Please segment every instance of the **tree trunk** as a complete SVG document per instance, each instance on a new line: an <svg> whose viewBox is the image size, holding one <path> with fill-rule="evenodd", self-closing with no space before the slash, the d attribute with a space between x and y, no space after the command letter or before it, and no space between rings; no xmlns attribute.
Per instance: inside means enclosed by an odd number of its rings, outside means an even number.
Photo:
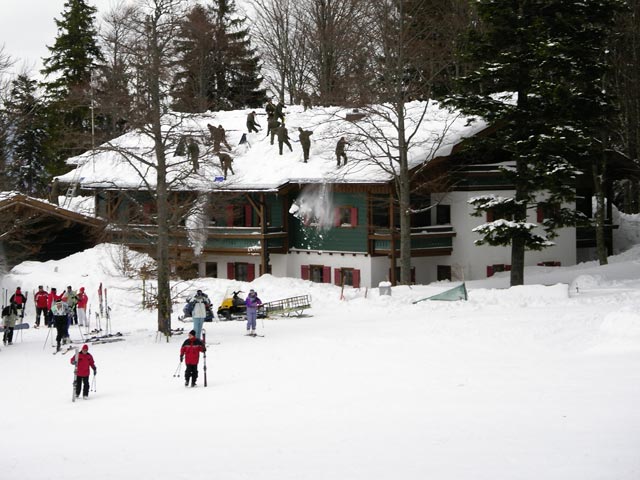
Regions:
<svg viewBox="0 0 640 480"><path fill-rule="evenodd" d="M150 43L151 53L151 66L149 74L151 122L151 126L157 160L157 190L156 194L158 227L157 234L157 259L158 295L157 299L158 315L158 331L164 333L168 340L171 332L171 304L169 250L169 222L167 181L166 176L166 161L161 126L161 98L159 81L161 69L161 53L159 47L159 40L155 23L153 23L152 39Z"/></svg>
<svg viewBox="0 0 640 480"><path fill-rule="evenodd" d="M604 153L601 159L596 159L593 164L592 170L596 203L595 222L596 244L597 255L600 265L606 265L608 262L608 254L605 235L605 224L606 220L604 183L605 171L605 162Z"/></svg>
<svg viewBox="0 0 640 480"><path fill-rule="evenodd" d="M408 146L406 142L404 102L401 99L397 106L399 151L399 170L398 185L400 224L400 283L406 285L411 284L411 223L410 200L411 188L408 165Z"/></svg>

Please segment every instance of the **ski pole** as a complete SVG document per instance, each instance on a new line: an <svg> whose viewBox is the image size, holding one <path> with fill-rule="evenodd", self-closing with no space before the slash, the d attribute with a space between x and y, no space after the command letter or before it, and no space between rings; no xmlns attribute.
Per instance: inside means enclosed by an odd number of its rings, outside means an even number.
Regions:
<svg viewBox="0 0 640 480"><path fill-rule="evenodd" d="M49 327L48 330L48 332L43 346L43 350L45 350L47 342L48 342L49 336L51 332L52 328L53 327Z"/></svg>
<svg viewBox="0 0 640 480"><path fill-rule="evenodd" d="M173 377L180 377L181 375L181 371L182 361L181 359L176 370L173 375Z"/></svg>
<svg viewBox="0 0 640 480"><path fill-rule="evenodd" d="M95 372L92 379L92 387L91 389L93 392L97 392L96 383L96 377Z"/></svg>
<svg viewBox="0 0 640 480"><path fill-rule="evenodd" d="M204 349L203 356L203 362L204 382L204 387L207 387L207 375L206 354L206 332L204 329L202 333Z"/></svg>

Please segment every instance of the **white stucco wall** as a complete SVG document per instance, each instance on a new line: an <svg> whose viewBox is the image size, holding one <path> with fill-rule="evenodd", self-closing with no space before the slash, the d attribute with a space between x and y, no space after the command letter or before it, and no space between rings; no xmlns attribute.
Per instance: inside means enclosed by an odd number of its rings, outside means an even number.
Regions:
<svg viewBox="0 0 640 480"><path fill-rule="evenodd" d="M471 216L472 208L467 202L472 198L488 192L455 192L447 194L442 201L451 205L451 221L457 235L453 240L453 253L450 259L451 265L456 265L458 270L463 270L465 279L477 279L486 278L488 265L499 264L511 264L511 247L476 246L473 242L481 237L472 232L474 228L486 222L485 218ZM538 252L527 251L525 255L525 266L531 266L543 261L559 261L564 266L576 264L576 228L566 228L559 231L559 236L554 240L555 245ZM529 211L529 221L537 224L536 211ZM501 195L506 196L514 192L501 192Z"/></svg>

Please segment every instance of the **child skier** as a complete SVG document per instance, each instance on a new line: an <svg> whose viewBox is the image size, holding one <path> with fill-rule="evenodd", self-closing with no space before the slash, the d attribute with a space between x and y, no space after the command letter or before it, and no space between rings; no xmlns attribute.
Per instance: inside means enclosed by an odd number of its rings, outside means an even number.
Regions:
<svg viewBox="0 0 640 480"><path fill-rule="evenodd" d="M198 370L199 356L200 352L205 352L206 348L202 340L196 337L196 333L195 330L191 330L188 335L188 339L183 342L180 352L180 363L184 359L186 364L185 377L185 386L189 386L189 381L191 378L191 387L195 387L198 376Z"/></svg>
<svg viewBox="0 0 640 480"><path fill-rule="evenodd" d="M3 345L12 345L13 335L15 325L19 317L18 312L17 306L12 302L2 310L2 321L4 329L3 338Z"/></svg>
<svg viewBox="0 0 640 480"><path fill-rule="evenodd" d="M258 308L262 305L262 302L255 291L251 289L245 301L246 309L247 324L246 328L247 332L247 335L256 336L256 324L257 312Z"/></svg>
<svg viewBox="0 0 640 480"><path fill-rule="evenodd" d="M88 399L89 391L89 380L90 368L92 369L95 376L97 373L97 369L93 357L88 351L88 346L86 343L82 348L78 355L77 366L77 378L75 384L75 394L78 399L82 387L83 399ZM72 365L75 365L75 354L70 361Z"/></svg>

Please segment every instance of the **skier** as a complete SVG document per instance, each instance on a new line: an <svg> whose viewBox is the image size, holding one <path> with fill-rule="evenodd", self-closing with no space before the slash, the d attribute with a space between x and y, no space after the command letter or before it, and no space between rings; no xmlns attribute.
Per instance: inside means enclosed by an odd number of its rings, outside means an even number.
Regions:
<svg viewBox="0 0 640 480"><path fill-rule="evenodd" d="M256 326L257 310L262 304L262 302L257 295L254 289L251 289L248 295L245 300L247 321L247 334L254 336L256 335Z"/></svg>
<svg viewBox="0 0 640 480"><path fill-rule="evenodd" d="M298 128L299 134L299 140L303 150L304 163L308 163L310 147L311 143L310 138L313 132L309 130L304 130L300 127Z"/></svg>
<svg viewBox="0 0 640 480"><path fill-rule="evenodd" d="M50 328L54 326L53 323L52 312L51 312L54 302L60 299L62 296L57 295L57 291L55 287L52 287L47 299L47 326Z"/></svg>
<svg viewBox="0 0 640 480"><path fill-rule="evenodd" d="M36 309L36 316L34 328L39 328L40 324L41 313L43 317L45 325L48 325L48 301L49 293L45 290L41 284L34 296L34 301Z"/></svg>
<svg viewBox="0 0 640 480"><path fill-rule="evenodd" d="M93 357L88 351L88 345L84 344L77 357L77 372L75 384L75 395L78 399L82 388L83 399L88 399L89 392L90 388L89 383L90 368L92 369L95 376L97 373L97 369ZM71 365L76 365L76 361L75 354L70 360Z"/></svg>
<svg viewBox="0 0 640 480"><path fill-rule="evenodd" d="M192 298L191 302L193 305L192 311L192 315L194 330L196 333L196 338L200 339L202 338L201 334L203 325L207 314L207 309L210 309L211 303L208 296L201 291L203 290L197 290L196 295Z"/></svg>
<svg viewBox="0 0 640 480"><path fill-rule="evenodd" d="M62 295L62 300L66 303L69 308L69 324L77 324L78 322L77 318L76 307L78 299L76 292L72 288L71 286L67 286L67 288Z"/></svg>
<svg viewBox="0 0 640 480"><path fill-rule="evenodd" d="M9 298L9 303L14 304L17 309L19 310L20 316L24 316L23 310L26 306L27 299L21 291L21 287L17 287L15 293Z"/></svg>
<svg viewBox="0 0 640 480"><path fill-rule="evenodd" d="M345 137L341 137L339 141L337 143L335 152L337 160L337 166L340 167L341 165L341 158L343 158L345 166L347 163L347 157L345 151L345 146L350 144L346 142Z"/></svg>
<svg viewBox="0 0 640 480"><path fill-rule="evenodd" d="M12 302L2 310L2 318L4 330L3 337L3 345L12 345L13 335L15 325L19 317L18 312L16 305Z"/></svg>
<svg viewBox="0 0 640 480"><path fill-rule="evenodd" d="M84 327L87 322L86 309L88 301L88 297L85 292L85 288L81 287L77 296L77 307L76 305L77 310L78 324Z"/></svg>
<svg viewBox="0 0 640 480"><path fill-rule="evenodd" d="M66 342L69 336L68 329L69 324L68 321L68 317L69 309L67 304L61 299L56 299L52 306L51 311L52 322L57 330L56 343L56 352L60 351L61 342L67 343Z"/></svg>
<svg viewBox="0 0 640 480"><path fill-rule="evenodd" d="M199 356L200 352L205 352L206 348L202 340L196 338L196 334L195 330L191 330L188 335L188 339L183 342L180 352L180 363L184 358L186 367L185 372L185 386L189 386L189 382L191 379L191 387L195 387L198 376L198 370Z"/></svg>

